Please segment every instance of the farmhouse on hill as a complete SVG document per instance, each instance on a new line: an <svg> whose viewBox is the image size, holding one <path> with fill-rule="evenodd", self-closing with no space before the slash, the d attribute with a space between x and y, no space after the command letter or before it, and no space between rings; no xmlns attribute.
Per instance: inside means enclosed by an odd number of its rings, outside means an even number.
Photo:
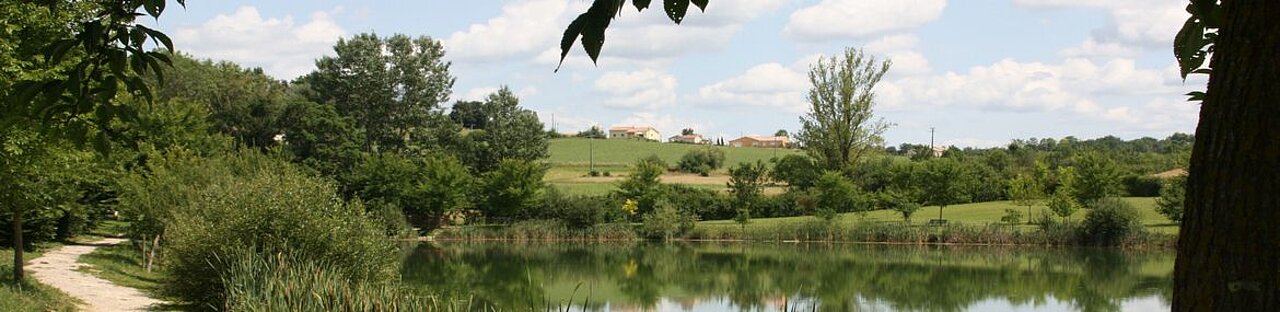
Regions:
<svg viewBox="0 0 1280 312"><path fill-rule="evenodd" d="M670 137L668 140L669 143L675 143L698 144L703 144L711 142L706 140L699 134L690 134L688 135L679 135Z"/></svg>
<svg viewBox="0 0 1280 312"><path fill-rule="evenodd" d="M660 141L660 133L654 128L646 126L641 127L629 126L617 126L609 128L609 138L635 138L653 141Z"/></svg>
<svg viewBox="0 0 1280 312"><path fill-rule="evenodd" d="M746 136L730 141L728 145L735 147L756 147L779 148L785 148L790 146L789 138L785 136Z"/></svg>

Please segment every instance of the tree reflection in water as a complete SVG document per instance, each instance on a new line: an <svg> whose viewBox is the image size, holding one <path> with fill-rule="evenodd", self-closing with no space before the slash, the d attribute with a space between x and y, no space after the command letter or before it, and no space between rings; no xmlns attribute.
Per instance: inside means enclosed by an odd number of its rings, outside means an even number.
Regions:
<svg viewBox="0 0 1280 312"><path fill-rule="evenodd" d="M1130 252L1102 249L1061 249L864 245L788 244L629 244L427 243L411 248L403 269L404 282L419 290L451 300L468 302L472 307L505 310L526 310L573 304L573 309L625 311L653 309L662 303L717 311L758 310L795 310L850 311L873 309L946 311L968 310L980 302L994 301L1026 307L1067 305L1081 311L1117 311L1125 300L1158 298L1166 307L1171 296L1173 257L1172 252Z"/></svg>

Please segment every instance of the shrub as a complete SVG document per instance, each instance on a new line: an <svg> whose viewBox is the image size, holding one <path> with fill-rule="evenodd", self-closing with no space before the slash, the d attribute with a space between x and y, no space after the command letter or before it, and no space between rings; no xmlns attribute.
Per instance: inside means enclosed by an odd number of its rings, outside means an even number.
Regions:
<svg viewBox="0 0 1280 312"><path fill-rule="evenodd" d="M664 169L660 164L643 159L636 162L633 166L632 173L619 183L617 193L622 198L636 201L637 205L637 214L643 215L654 209L657 200L663 197L666 187L660 183L659 177L662 173Z"/></svg>
<svg viewBox="0 0 1280 312"><path fill-rule="evenodd" d="M1005 214L1000 218L1001 222L1011 225L1013 225L1021 223L1023 215L1020 211L1010 208L1005 209Z"/></svg>
<svg viewBox="0 0 1280 312"><path fill-rule="evenodd" d="M605 222L623 219L621 212L614 207L618 206L608 198L600 196L571 196L565 195L554 188L549 188L545 198L545 205L542 213L536 217L559 220L571 229L586 229Z"/></svg>
<svg viewBox="0 0 1280 312"><path fill-rule="evenodd" d="M486 173L484 177L483 193L484 204L481 208L489 222L508 223L533 213L534 209L542 205L542 197L546 186L543 180L547 167L543 164L534 162L518 160L504 160L498 166L496 170Z"/></svg>
<svg viewBox="0 0 1280 312"><path fill-rule="evenodd" d="M649 163L655 165L660 168L664 171L669 168L669 164L659 156L655 154L651 154L637 161Z"/></svg>
<svg viewBox="0 0 1280 312"><path fill-rule="evenodd" d="M1093 207L1087 213L1081 227L1081 232L1084 241L1094 245L1109 246L1119 245L1127 236L1141 231L1140 216L1137 210L1129 203L1116 198L1105 198L1096 201Z"/></svg>
<svg viewBox="0 0 1280 312"><path fill-rule="evenodd" d="M693 214L703 220L724 220L732 218L735 213L732 208L729 197L722 193L716 191L679 184L667 185L667 192L665 199L674 205Z"/></svg>
<svg viewBox="0 0 1280 312"><path fill-rule="evenodd" d="M1139 175L1131 175L1123 178L1123 185L1128 196L1139 197L1152 197L1159 196L1162 189L1162 182L1160 178L1151 176Z"/></svg>
<svg viewBox="0 0 1280 312"><path fill-rule="evenodd" d="M791 154L782 157L776 160L772 174L774 180L786 183L790 187L803 190L813 186L822 174L822 172L809 156Z"/></svg>
<svg viewBox="0 0 1280 312"><path fill-rule="evenodd" d="M364 208L360 204L346 205L336 196L335 188L323 179L304 176L281 162L276 169L265 169L239 179L223 181L206 186L198 199L186 207L177 207L184 213L174 215L168 238L168 248L164 249L165 268L168 274L163 286L164 293L199 306L223 307L227 286L221 278L237 265L238 255L247 251L261 255L288 254L300 261L321 261L331 265L331 273L353 282L395 279L397 266L394 247L378 225L365 215Z"/></svg>
<svg viewBox="0 0 1280 312"><path fill-rule="evenodd" d="M724 150L707 148L705 149L696 149L686 152L681 158L677 166L680 171L692 173L697 173L706 176L712 171L720 168L724 165L725 159L725 155Z"/></svg>
<svg viewBox="0 0 1280 312"><path fill-rule="evenodd" d="M640 225L639 233L641 237L650 239L667 240L678 237L692 230L697 223L698 225L698 219L690 214L679 211L676 207L665 201L660 201L653 211L649 211L643 218L644 220Z"/></svg>
<svg viewBox="0 0 1280 312"><path fill-rule="evenodd" d="M1180 222L1182 218L1185 202L1186 176L1173 178L1168 181L1161 187L1155 208L1157 212L1174 222Z"/></svg>
<svg viewBox="0 0 1280 312"><path fill-rule="evenodd" d="M814 188L817 193L817 204L814 208L812 215L821 219L829 221L834 219L838 213L851 210L850 207L854 205L854 199L856 191L854 184L837 172L831 171L826 171L819 179Z"/></svg>

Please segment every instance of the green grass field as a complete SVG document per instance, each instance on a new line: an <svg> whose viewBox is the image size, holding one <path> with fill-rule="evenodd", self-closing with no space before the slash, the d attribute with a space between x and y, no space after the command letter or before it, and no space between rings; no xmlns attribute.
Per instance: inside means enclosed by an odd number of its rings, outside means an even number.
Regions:
<svg viewBox="0 0 1280 312"><path fill-rule="evenodd" d="M545 180L568 194L591 195L603 195L614 189L614 179L582 179L590 171L592 162L596 171L610 173L615 176L627 175L630 165L640 158L656 155L673 167L684 154L691 150L709 148L723 150L725 154L727 167L746 162L765 161L775 157L801 153L801 151L789 149L751 148L742 148L665 143L623 139L600 139L592 140L577 138L564 138L549 140L549 149L550 157L546 160L551 166ZM712 174L712 178L678 183L714 189L723 189L727 168L722 168Z"/></svg>
<svg viewBox="0 0 1280 312"><path fill-rule="evenodd" d="M1027 207L1016 206L1009 200L948 206L943 209L943 217L949 222L982 225L981 224L999 223L1007 208L1016 209L1024 215L1022 223L1026 222ZM1164 233L1177 233L1178 226L1153 210L1156 198L1123 198L1135 206L1141 214L1143 224L1148 230ZM901 215L894 211L886 210L867 212L864 217L856 213L841 214L837 219L839 223L849 225L862 221L877 222L902 222ZM759 226L770 226L785 223L803 222L815 219L809 216L759 219L752 219L746 227ZM938 218L938 206L921 207L912 217L913 223L922 224L928 220ZM700 221L699 226L727 226L738 227L739 225L731 220ZM1051 212L1043 206L1032 207L1032 212L1037 218L1043 214ZM1083 220L1085 212L1082 208L1070 217L1074 221ZM1033 225L1021 225L1028 228Z"/></svg>
<svg viewBox="0 0 1280 312"><path fill-rule="evenodd" d="M771 158L800 153L799 150L762 148L738 148L722 146L709 146L685 144L665 143L623 139L600 139L592 140L577 138L565 138L549 140L549 163L558 167L569 167L586 169L593 157L598 170L616 168L623 170L636 160L651 155L656 155L671 165L676 164L685 153L693 149L706 148L724 150L726 157L726 165L731 166L744 162L767 161Z"/></svg>

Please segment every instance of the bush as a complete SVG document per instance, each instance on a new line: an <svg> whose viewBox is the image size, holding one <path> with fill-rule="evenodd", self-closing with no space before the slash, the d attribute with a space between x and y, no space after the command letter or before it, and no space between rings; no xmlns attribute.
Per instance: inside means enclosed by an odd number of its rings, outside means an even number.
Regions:
<svg viewBox="0 0 1280 312"><path fill-rule="evenodd" d="M1129 203L1116 198L1105 198L1096 201L1093 207L1087 212L1081 227L1082 240L1091 244L1103 246L1113 246L1118 245L1130 235L1142 231L1139 212Z"/></svg>
<svg viewBox="0 0 1280 312"><path fill-rule="evenodd" d="M328 272L354 283L394 279L397 271L397 259L394 246L378 225L365 215L364 208L360 204L346 205L336 195L335 188L323 179L304 176L281 162L276 169L265 169L239 179L223 181L206 186L198 199L186 207L178 207L183 213L175 214L168 230L169 245L164 251L165 267L168 274L163 286L164 293L199 306L220 307L225 305L227 286L222 278L238 265L244 252L260 255L290 254L295 260L323 262L331 268Z"/></svg>
<svg viewBox="0 0 1280 312"><path fill-rule="evenodd" d="M829 221L834 219L841 212L850 211L855 202L856 192L856 188L853 183L837 172L829 171L823 174L819 179L814 188L817 193L817 204L814 208L812 215L821 219Z"/></svg>
<svg viewBox="0 0 1280 312"><path fill-rule="evenodd" d="M1130 175L1123 178L1122 182L1128 196L1137 197L1152 197L1159 196L1162 188L1161 186L1162 182L1160 178L1149 176Z"/></svg>
<svg viewBox="0 0 1280 312"><path fill-rule="evenodd" d="M546 185L543 181L547 168L544 164L533 162L517 160L504 160L498 166L496 170L486 173L484 177L483 193L484 204L481 208L488 222L509 223L534 213L534 209L542 205L542 198Z"/></svg>
<svg viewBox="0 0 1280 312"><path fill-rule="evenodd" d="M1185 205L1186 176L1173 178L1168 181L1161 187L1155 208L1157 212L1174 222L1179 222L1181 221Z"/></svg>
<svg viewBox="0 0 1280 312"><path fill-rule="evenodd" d="M683 172L696 173L706 176L712 171L723 167L725 160L725 154L723 150L708 148L704 149L696 149L686 152L681 158L678 164L678 169Z"/></svg>
<svg viewBox="0 0 1280 312"><path fill-rule="evenodd" d="M733 207L728 196L720 192L716 191L679 184L667 185L667 193L665 199L674 205L693 214L702 220L724 220L732 218L734 215Z"/></svg>
<svg viewBox="0 0 1280 312"><path fill-rule="evenodd" d="M691 231L696 224L696 218L687 213L683 213L670 203L660 200L653 210L643 215L643 220L638 232L641 237L658 240L669 240L682 235Z"/></svg>
<svg viewBox="0 0 1280 312"><path fill-rule="evenodd" d="M659 178L663 171L662 165L651 161L642 159L635 163L631 174L618 184L617 196L625 200L634 200L637 204L637 211L639 215L643 215L654 209L657 200L664 197L663 194L667 188L660 182Z"/></svg>
<svg viewBox="0 0 1280 312"><path fill-rule="evenodd" d="M554 188L549 188L545 198L545 206L538 218L545 218L559 220L571 229L586 229L606 222L623 219L620 210L616 208L619 204L613 203L609 198L600 196L571 196L565 195Z"/></svg>
<svg viewBox="0 0 1280 312"><path fill-rule="evenodd" d="M790 154L776 160L772 174L774 180L786 183L790 187L803 190L813 186L823 173L810 157L802 155Z"/></svg>

